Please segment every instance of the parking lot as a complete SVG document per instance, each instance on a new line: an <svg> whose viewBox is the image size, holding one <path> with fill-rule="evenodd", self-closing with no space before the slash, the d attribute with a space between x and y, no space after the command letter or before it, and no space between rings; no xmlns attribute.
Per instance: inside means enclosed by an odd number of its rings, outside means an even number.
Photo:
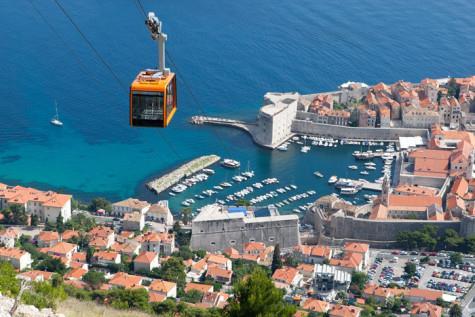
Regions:
<svg viewBox="0 0 475 317"><path fill-rule="evenodd" d="M450 263L448 254L440 253L436 254L432 253L430 254L424 253L423 255L416 252L411 252L384 250L373 250L370 255L370 263L368 269L368 275L371 282L386 287L390 285L396 285L400 287L417 287L423 289L437 289L442 291L447 294L451 294L460 297L467 292L475 278L475 262L473 258L464 258L462 264L456 267ZM407 280L404 275L404 268L409 260L417 265L417 271L415 277L411 280ZM421 258L424 258L429 255L430 263L419 264Z"/></svg>

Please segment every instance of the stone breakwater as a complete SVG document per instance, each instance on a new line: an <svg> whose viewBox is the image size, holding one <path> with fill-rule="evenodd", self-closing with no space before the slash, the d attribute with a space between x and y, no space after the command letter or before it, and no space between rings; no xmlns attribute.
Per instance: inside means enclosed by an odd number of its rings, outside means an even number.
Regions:
<svg viewBox="0 0 475 317"><path fill-rule="evenodd" d="M214 164L220 160L220 157L216 155L207 155L196 158L182 165L176 169L171 172L164 175L147 183L147 187L152 190L158 194L170 187L178 183L182 178L191 176L192 174L196 173L205 168Z"/></svg>

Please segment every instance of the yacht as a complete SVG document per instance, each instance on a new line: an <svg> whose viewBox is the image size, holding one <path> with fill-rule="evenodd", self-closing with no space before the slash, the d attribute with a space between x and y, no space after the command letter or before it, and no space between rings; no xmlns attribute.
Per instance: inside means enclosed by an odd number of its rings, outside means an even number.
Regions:
<svg viewBox="0 0 475 317"><path fill-rule="evenodd" d="M324 176L321 172L317 171L316 172L315 170L314 175L318 177L323 178Z"/></svg>
<svg viewBox="0 0 475 317"><path fill-rule="evenodd" d="M240 167L240 162L232 159L224 159L221 163L222 166L229 168L236 168Z"/></svg>
<svg viewBox="0 0 475 317"><path fill-rule="evenodd" d="M364 170L359 173L362 175L369 175L369 172Z"/></svg>
<svg viewBox="0 0 475 317"><path fill-rule="evenodd" d="M301 148L301 152L304 153L308 153L308 151L312 148L309 146L304 146Z"/></svg>
<svg viewBox="0 0 475 317"><path fill-rule="evenodd" d="M283 144L279 146L278 145L277 150L283 151L287 151L288 149L288 148L287 144Z"/></svg>
<svg viewBox="0 0 475 317"><path fill-rule="evenodd" d="M354 187L342 187L340 190L340 194L345 195L349 195L356 194L358 191L359 190Z"/></svg>
<svg viewBox="0 0 475 317"><path fill-rule="evenodd" d="M368 170L376 170L376 167L375 166L371 166L369 165L364 167Z"/></svg>
<svg viewBox="0 0 475 317"><path fill-rule="evenodd" d="M353 170L357 170L359 168L355 165L351 165L349 166L348 167L348 168Z"/></svg>
<svg viewBox="0 0 475 317"><path fill-rule="evenodd" d="M169 192L169 195L171 196L175 196L177 195L173 192Z"/></svg>
<svg viewBox="0 0 475 317"><path fill-rule="evenodd" d="M204 173L211 175L215 174L215 171L212 169L208 169L206 168L202 170Z"/></svg>
<svg viewBox="0 0 475 317"><path fill-rule="evenodd" d="M172 189L172 191L176 193L180 193L186 190L187 188L187 186L182 184L179 184L175 186Z"/></svg>
<svg viewBox="0 0 475 317"><path fill-rule="evenodd" d="M57 103L55 103L56 111L56 112L55 116L51 119L50 123L53 125L58 126L63 126L63 123L59 120L58 107Z"/></svg>
<svg viewBox="0 0 475 317"><path fill-rule="evenodd" d="M329 184L333 184L337 182L338 180L337 176L334 175L330 177L328 181Z"/></svg>
<svg viewBox="0 0 475 317"><path fill-rule="evenodd" d="M228 182L224 182L219 185L222 187L232 187L232 184Z"/></svg>

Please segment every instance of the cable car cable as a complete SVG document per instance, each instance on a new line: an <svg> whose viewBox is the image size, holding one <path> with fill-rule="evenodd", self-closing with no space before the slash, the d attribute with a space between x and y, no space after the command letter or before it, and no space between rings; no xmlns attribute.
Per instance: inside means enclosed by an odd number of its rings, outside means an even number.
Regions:
<svg viewBox="0 0 475 317"><path fill-rule="evenodd" d="M166 56L172 65L175 70L175 72L180 79L184 84L185 88L200 111L203 116L207 116L207 115L197 97L193 92L192 88L185 79L181 71L179 71L178 67L174 61L169 50L166 50ZM221 145L225 152L229 155L230 151L228 145L220 137L215 129L211 129L211 131ZM147 17L146 11L142 4L141 0L134 1L139 4L140 10L146 19Z"/></svg>
<svg viewBox="0 0 475 317"><path fill-rule="evenodd" d="M124 84L120 78L116 74L111 67L105 60L99 52L94 46L88 39L71 17L65 9L59 2L58 0L53 0L70 22L80 34L81 36L90 47L100 60L106 67L113 76L120 86L128 91L128 86ZM183 158L179 155L177 151L171 143L162 135L160 131L158 131L158 134L171 150L178 160L183 160ZM191 169L187 170L191 173Z"/></svg>

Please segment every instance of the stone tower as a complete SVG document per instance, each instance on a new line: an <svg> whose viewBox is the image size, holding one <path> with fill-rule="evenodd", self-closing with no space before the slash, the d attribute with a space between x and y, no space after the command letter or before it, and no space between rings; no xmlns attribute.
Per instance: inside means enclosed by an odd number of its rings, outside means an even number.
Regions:
<svg viewBox="0 0 475 317"><path fill-rule="evenodd" d="M390 190L391 192L389 177L385 175L382 185L381 202L384 206L388 207L389 206L389 202Z"/></svg>

